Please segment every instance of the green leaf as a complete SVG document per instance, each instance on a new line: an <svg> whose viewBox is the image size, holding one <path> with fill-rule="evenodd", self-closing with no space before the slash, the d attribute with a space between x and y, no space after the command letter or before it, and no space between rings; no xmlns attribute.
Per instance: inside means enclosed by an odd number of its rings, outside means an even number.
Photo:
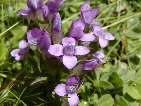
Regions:
<svg viewBox="0 0 141 106"><path fill-rule="evenodd" d="M117 95L115 96L115 100L116 104L115 102L116 105L114 106L129 106L128 103L128 101L122 96Z"/></svg>
<svg viewBox="0 0 141 106"><path fill-rule="evenodd" d="M137 55L133 55L135 56L130 57L130 61L135 65L138 65L140 63L140 59Z"/></svg>
<svg viewBox="0 0 141 106"><path fill-rule="evenodd" d="M135 83L135 86L141 96L141 84L139 83Z"/></svg>
<svg viewBox="0 0 141 106"><path fill-rule="evenodd" d="M112 89L113 87L113 86L110 82L106 81L96 80L94 82L94 86L98 88L108 89Z"/></svg>
<svg viewBox="0 0 141 106"><path fill-rule="evenodd" d="M114 102L114 100L110 94L105 94L107 95L104 95L100 98L98 103L100 104L97 106L113 106Z"/></svg>
<svg viewBox="0 0 141 106"><path fill-rule="evenodd" d="M135 79L135 70L130 71L132 70L128 70L127 64L120 62L119 65L118 73L120 77L124 83L128 83L128 81L131 81Z"/></svg>
<svg viewBox="0 0 141 106"><path fill-rule="evenodd" d="M137 73L136 71L136 75L135 82L136 82L140 84L141 84L141 68Z"/></svg>
<svg viewBox="0 0 141 106"><path fill-rule="evenodd" d="M91 105L98 106L98 95L97 94L93 94L92 96L88 98L88 100Z"/></svg>
<svg viewBox="0 0 141 106"><path fill-rule="evenodd" d="M133 99L140 100L141 99L141 95L138 90L135 86L129 86L125 89L128 89L126 91L128 95L130 95Z"/></svg>
<svg viewBox="0 0 141 106"><path fill-rule="evenodd" d="M129 106L140 106L140 103L135 102L131 102Z"/></svg>
<svg viewBox="0 0 141 106"><path fill-rule="evenodd" d="M109 80L111 83L117 87L121 87L123 85L123 81L122 80L118 74L117 72L113 72L110 77Z"/></svg>
<svg viewBox="0 0 141 106"><path fill-rule="evenodd" d="M4 61L6 59L7 55L8 49L4 43L2 41L0 44L0 62Z"/></svg>

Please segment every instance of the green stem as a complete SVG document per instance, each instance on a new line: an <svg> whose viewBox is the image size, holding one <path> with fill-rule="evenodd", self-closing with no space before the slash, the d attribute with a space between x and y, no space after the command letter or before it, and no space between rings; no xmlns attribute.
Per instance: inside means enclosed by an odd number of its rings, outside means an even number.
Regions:
<svg viewBox="0 0 141 106"><path fill-rule="evenodd" d="M78 13L77 13L73 15L68 18L63 20L62 23L63 24L67 22L75 17L76 17L80 14Z"/></svg>
<svg viewBox="0 0 141 106"><path fill-rule="evenodd" d="M105 29L106 29L110 27L114 26L123 22L129 20L129 19L139 15L141 15L141 12L140 12L138 13L137 13L133 15L126 17L118 21L104 27L102 28Z"/></svg>
<svg viewBox="0 0 141 106"><path fill-rule="evenodd" d="M108 57L112 52L115 48L120 42L122 38L122 36L114 45L107 54L106 56Z"/></svg>
<svg viewBox="0 0 141 106"><path fill-rule="evenodd" d="M21 21L17 22L13 25L1 33L0 32L0 37L9 31L20 23L20 22Z"/></svg>

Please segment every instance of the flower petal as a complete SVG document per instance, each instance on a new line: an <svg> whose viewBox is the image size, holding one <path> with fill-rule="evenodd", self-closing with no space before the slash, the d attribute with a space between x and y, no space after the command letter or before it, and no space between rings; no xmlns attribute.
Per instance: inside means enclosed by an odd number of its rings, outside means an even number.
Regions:
<svg viewBox="0 0 141 106"><path fill-rule="evenodd" d="M55 13L55 12L59 11L59 7L63 4L64 0L48 0L47 6L48 6L50 13Z"/></svg>
<svg viewBox="0 0 141 106"><path fill-rule="evenodd" d="M82 41L87 41L85 42L94 41L95 40L95 36L91 34L87 33L89 34L85 34L79 39Z"/></svg>
<svg viewBox="0 0 141 106"><path fill-rule="evenodd" d="M97 13L98 10L96 9L92 9L87 11L82 11L81 13L81 17L86 24L91 24L94 18L96 17Z"/></svg>
<svg viewBox="0 0 141 106"><path fill-rule="evenodd" d="M22 49L26 48L28 46L28 42L27 44L26 40L21 40L19 43L19 48Z"/></svg>
<svg viewBox="0 0 141 106"><path fill-rule="evenodd" d="M48 52L52 55L56 56L60 56L63 55L63 46L59 44L53 44L55 45L50 45L49 50L48 48Z"/></svg>
<svg viewBox="0 0 141 106"><path fill-rule="evenodd" d="M15 59L17 61L21 60L22 59L21 56L16 56Z"/></svg>
<svg viewBox="0 0 141 106"><path fill-rule="evenodd" d="M85 21L84 22L84 23L89 24L91 24L94 18L97 16L98 10L97 8L92 9L90 6L89 2L84 2L86 3L82 4L80 8L81 12L80 17L81 15L81 20Z"/></svg>
<svg viewBox="0 0 141 106"><path fill-rule="evenodd" d="M20 50L21 49L13 49L10 54L11 54L12 57L14 57L18 56L18 54Z"/></svg>
<svg viewBox="0 0 141 106"><path fill-rule="evenodd" d="M86 11L91 9L89 2L87 2L83 3L80 7L81 12L82 11Z"/></svg>
<svg viewBox="0 0 141 106"><path fill-rule="evenodd" d="M53 23L52 30L56 32L60 32L61 30L61 18L59 13L56 13L53 17Z"/></svg>
<svg viewBox="0 0 141 106"><path fill-rule="evenodd" d="M27 39L29 44L33 45L37 45L39 42L42 36L42 31L41 30L37 28L33 28L33 29L28 31L27 34Z"/></svg>
<svg viewBox="0 0 141 106"><path fill-rule="evenodd" d="M93 54L93 57L97 59L98 59L99 63L104 63L104 57L105 57L103 52L101 51L97 51L97 52Z"/></svg>
<svg viewBox="0 0 141 106"><path fill-rule="evenodd" d="M103 59L105 57L103 52L101 51L97 51L97 52L93 54L93 56L99 59Z"/></svg>
<svg viewBox="0 0 141 106"><path fill-rule="evenodd" d="M49 11L47 6L45 5L43 5L41 9L41 10L43 14L44 18L47 18Z"/></svg>
<svg viewBox="0 0 141 106"><path fill-rule="evenodd" d="M42 38L40 40L39 45L38 45L40 49L42 52L42 53L47 54L48 54L48 49L51 44L51 39L48 32L46 31L44 31L43 34Z"/></svg>
<svg viewBox="0 0 141 106"><path fill-rule="evenodd" d="M65 96L66 94L66 85L64 84L58 84L55 88L54 90L57 95L61 96Z"/></svg>
<svg viewBox="0 0 141 106"><path fill-rule="evenodd" d="M108 40L114 40L115 39L113 35L110 33L109 32L105 32L105 34L104 38Z"/></svg>
<svg viewBox="0 0 141 106"><path fill-rule="evenodd" d="M101 26L95 25L93 25L92 28L94 34L99 37L99 36L103 36L103 33L105 33Z"/></svg>
<svg viewBox="0 0 141 106"><path fill-rule="evenodd" d="M72 69L77 63L77 58L74 56L63 56L63 64L67 67L65 68Z"/></svg>
<svg viewBox="0 0 141 106"><path fill-rule="evenodd" d="M53 15L52 25L52 29L51 34L52 40L54 44L57 43L61 43L63 36L62 31L61 18L59 12Z"/></svg>
<svg viewBox="0 0 141 106"><path fill-rule="evenodd" d="M75 51L76 49L76 55L85 55L89 53L90 51L87 47L81 46L76 46Z"/></svg>
<svg viewBox="0 0 141 106"><path fill-rule="evenodd" d="M75 85L75 84L80 82L80 78L78 76L74 75L73 75L71 76L70 76L67 78L66 85L70 86Z"/></svg>
<svg viewBox="0 0 141 106"><path fill-rule="evenodd" d="M99 43L101 48L105 48L108 44L108 40L104 39L100 37L99 38Z"/></svg>
<svg viewBox="0 0 141 106"><path fill-rule="evenodd" d="M72 93L74 94L68 94L68 98L69 106L77 106L79 102L79 98L76 93Z"/></svg>
<svg viewBox="0 0 141 106"><path fill-rule="evenodd" d="M78 20L73 20L73 21L69 30L69 37L72 37L78 40L79 39L83 36L84 32L83 32L85 25L80 19L76 19Z"/></svg>
<svg viewBox="0 0 141 106"><path fill-rule="evenodd" d="M42 0L28 0L27 3L28 7L36 10L36 9L40 9L38 8L42 7L43 3Z"/></svg>
<svg viewBox="0 0 141 106"><path fill-rule="evenodd" d="M33 11L29 8L27 8L19 10L18 15L21 16L26 16L31 15L29 14Z"/></svg>
<svg viewBox="0 0 141 106"><path fill-rule="evenodd" d="M98 64L97 59L89 59L91 60L87 60L83 61L83 63L81 65L82 70L92 70L96 68Z"/></svg>
<svg viewBox="0 0 141 106"><path fill-rule="evenodd" d="M71 37L66 37L62 39L62 42L63 46L71 45L75 45L75 39Z"/></svg>

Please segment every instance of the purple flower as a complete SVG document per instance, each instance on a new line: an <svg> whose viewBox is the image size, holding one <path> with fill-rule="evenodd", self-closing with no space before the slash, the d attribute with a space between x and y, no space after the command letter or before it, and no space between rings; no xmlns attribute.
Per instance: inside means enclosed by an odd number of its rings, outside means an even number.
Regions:
<svg viewBox="0 0 141 106"><path fill-rule="evenodd" d="M79 101L79 98L76 93L78 89L79 89L82 82L79 78L80 77L76 76L72 75L74 76L70 76L67 80L65 84L62 83L57 85L55 88L55 90L54 90L57 95L62 96L68 95L68 101L70 106L77 106Z"/></svg>
<svg viewBox="0 0 141 106"><path fill-rule="evenodd" d="M51 40L49 35L48 32L44 31L41 30L37 28L33 28L33 29L28 31L27 33L27 37L28 43L32 46L33 45L39 47L39 48L42 52L46 54L47 52L48 54L48 48L51 44Z"/></svg>
<svg viewBox="0 0 141 106"><path fill-rule="evenodd" d="M61 30L61 18L59 13L56 13L53 18L53 27L52 25L53 29L52 27L53 31L58 32L62 31Z"/></svg>
<svg viewBox="0 0 141 106"><path fill-rule="evenodd" d="M95 36L93 36L93 33L85 33L83 32L85 27L85 24L79 19L73 21L69 31L69 36L75 38L77 40L86 41L87 42L94 41L95 40Z"/></svg>
<svg viewBox="0 0 141 106"><path fill-rule="evenodd" d="M99 51L98 51L94 54L93 55L93 59L83 61L83 63L81 65L82 70L92 70L96 68L98 66L104 63L104 56L103 52Z"/></svg>
<svg viewBox="0 0 141 106"><path fill-rule="evenodd" d="M33 28L33 29L28 31L27 34L27 39L29 44L32 45L38 45L42 36L42 31L41 30L37 28Z"/></svg>
<svg viewBox="0 0 141 106"><path fill-rule="evenodd" d="M87 33L83 34L83 35L80 39L81 41L88 42L94 41L96 38L93 34L94 33Z"/></svg>
<svg viewBox="0 0 141 106"><path fill-rule="evenodd" d="M14 60L20 61L18 60L22 60L27 53L29 49L28 48L28 44L25 40L21 40L19 43L19 48L17 49L13 49L10 54L12 54L10 55L16 59Z"/></svg>
<svg viewBox="0 0 141 106"><path fill-rule="evenodd" d="M32 9L35 10L41 8L43 5L43 1L41 0L27 0L27 6Z"/></svg>
<svg viewBox="0 0 141 106"><path fill-rule="evenodd" d="M106 47L108 44L109 39L110 40L114 40L115 39L113 35L111 33L107 32L106 31L102 29L102 27L97 25L93 25L92 29L93 33L97 38L98 36L98 39L99 43L102 48Z"/></svg>
<svg viewBox="0 0 141 106"><path fill-rule="evenodd" d="M80 39L83 35L85 33L83 33L85 26L83 22L79 19L75 20L73 20L73 21L70 28L69 32L69 36L75 38L76 40Z"/></svg>
<svg viewBox="0 0 141 106"><path fill-rule="evenodd" d="M28 8L21 9L18 13L18 15L25 16L23 17L29 16L32 12L32 10L31 9L27 7Z"/></svg>
<svg viewBox="0 0 141 106"><path fill-rule="evenodd" d="M63 4L64 0L48 0L48 1L47 5L50 13L55 13L59 11L59 7Z"/></svg>
<svg viewBox="0 0 141 106"><path fill-rule="evenodd" d="M52 26L51 36L52 38L53 43L60 43L63 37L62 32L61 19L60 15L61 14L57 13L53 15Z"/></svg>
<svg viewBox="0 0 141 106"><path fill-rule="evenodd" d="M71 69L77 64L77 60L76 55L85 55L89 53L90 52L88 48L83 46L76 46L76 42L74 38L70 37L66 37L62 39L62 46L61 44L57 44L51 45L50 46L48 50L48 51L51 55L58 56L62 56L62 60L64 65L69 69Z"/></svg>
<svg viewBox="0 0 141 106"><path fill-rule="evenodd" d="M24 49L28 47L28 42L27 44L26 40L21 40L19 43L19 47L20 49Z"/></svg>
<svg viewBox="0 0 141 106"><path fill-rule="evenodd" d="M43 31L42 34L42 36L39 42L38 46L42 53L48 55L49 53L48 54L48 49L51 44L51 40L49 35L47 31Z"/></svg>
<svg viewBox="0 0 141 106"><path fill-rule="evenodd" d="M43 5L42 8L41 8L44 19L46 19L47 16L48 18L49 11L47 5Z"/></svg>
<svg viewBox="0 0 141 106"><path fill-rule="evenodd" d="M98 9L96 8L92 9L89 4L88 2L84 2L86 3L82 4L80 8L81 12L80 17L81 15L81 20L86 24L90 25L93 21L93 20L97 15Z"/></svg>
<svg viewBox="0 0 141 106"><path fill-rule="evenodd" d="M27 17L27 16L32 19L41 18L42 20L43 15L45 18L48 14L48 8L45 4L44 5L42 0L41 0L27 0L27 6L29 6L25 8L20 10L18 13L18 15L22 16Z"/></svg>

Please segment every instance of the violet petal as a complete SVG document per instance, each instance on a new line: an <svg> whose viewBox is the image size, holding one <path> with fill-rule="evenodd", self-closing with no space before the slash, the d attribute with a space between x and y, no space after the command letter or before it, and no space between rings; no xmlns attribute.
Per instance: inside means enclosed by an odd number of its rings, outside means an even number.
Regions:
<svg viewBox="0 0 141 106"><path fill-rule="evenodd" d="M40 40L39 45L38 45L40 49L44 54L48 54L48 49L51 44L51 39L48 33L48 32L45 31L45 33L43 30L42 34L43 34Z"/></svg>
<svg viewBox="0 0 141 106"><path fill-rule="evenodd" d="M90 10L81 12L81 17L86 24L91 24L94 18L96 17L97 13L98 10L96 9L92 9Z"/></svg>
<svg viewBox="0 0 141 106"><path fill-rule="evenodd" d="M63 64L67 67L65 68L72 69L74 66L75 68L75 66L77 63L77 58L74 56L63 56Z"/></svg>
<svg viewBox="0 0 141 106"><path fill-rule="evenodd" d="M82 4L80 8L81 12L80 17L81 15L81 20L83 20L83 22L87 24L91 24L92 23L94 18L97 16L98 10L97 8L92 9L89 4L88 2L84 2L86 3Z"/></svg>
<svg viewBox="0 0 141 106"><path fill-rule="evenodd" d="M54 13L59 11L59 7L63 4L64 0L48 0L47 6L48 6L50 13Z"/></svg>
<svg viewBox="0 0 141 106"><path fill-rule="evenodd" d="M42 31L41 30L37 28L33 28L33 29L28 31L27 34L27 39L29 44L33 45L37 45L39 42L42 36Z"/></svg>
<svg viewBox="0 0 141 106"><path fill-rule="evenodd" d="M74 75L70 76L67 78L66 85L70 85L68 86L75 85L77 83L79 83L80 79L78 76Z"/></svg>
<svg viewBox="0 0 141 106"><path fill-rule="evenodd" d="M104 39L100 37L99 38L99 43L101 48L105 48L108 44L108 40Z"/></svg>
<svg viewBox="0 0 141 106"><path fill-rule="evenodd" d="M17 61L21 60L21 56L16 56L15 59Z"/></svg>
<svg viewBox="0 0 141 106"><path fill-rule="evenodd" d="M47 18L49 11L47 6L45 5L43 5L41 9L41 10L43 14L44 18Z"/></svg>
<svg viewBox="0 0 141 106"><path fill-rule="evenodd" d="M53 22L52 26L52 30L51 35L53 43L61 43L63 37L62 33L61 22L61 18L59 13L57 13L53 15L53 17L52 24Z"/></svg>
<svg viewBox="0 0 141 106"><path fill-rule="evenodd" d="M52 27L53 31L58 32L62 31L61 30L61 18L59 13L56 13L53 17L53 29Z"/></svg>
<svg viewBox="0 0 141 106"><path fill-rule="evenodd" d="M88 42L93 41L97 38L92 34L88 33L86 34L85 34L79 39L82 41Z"/></svg>
<svg viewBox="0 0 141 106"><path fill-rule="evenodd" d="M103 59L104 57L104 53L101 51L97 51L97 52L93 54L93 56L99 59Z"/></svg>
<svg viewBox="0 0 141 106"><path fill-rule="evenodd" d="M28 0L27 3L28 7L35 10L41 8L43 4L43 1L41 0Z"/></svg>
<svg viewBox="0 0 141 106"><path fill-rule="evenodd" d="M85 55L89 53L90 51L87 47L81 46L77 46L75 47L76 53L74 54L79 55Z"/></svg>
<svg viewBox="0 0 141 106"><path fill-rule="evenodd" d="M107 32L105 32L105 34L104 38L107 40L114 40L115 39L113 35L111 33Z"/></svg>
<svg viewBox="0 0 141 106"><path fill-rule="evenodd" d="M79 19L75 20L73 20L73 21L70 28L69 32L69 36L74 38L78 40L83 36L84 32L83 31L85 27L84 23Z"/></svg>
<svg viewBox="0 0 141 106"><path fill-rule="evenodd" d="M27 40L21 40L19 43L19 48L22 49L27 48L28 44L26 41Z"/></svg>
<svg viewBox="0 0 141 106"><path fill-rule="evenodd" d="M63 55L63 46L59 44L53 44L55 45L50 45L49 50L48 48L48 52L52 55L56 56L60 56Z"/></svg>
<svg viewBox="0 0 141 106"><path fill-rule="evenodd" d="M79 100L79 98L76 93L72 93L74 94L68 94L68 98L69 106L78 106Z"/></svg>
<svg viewBox="0 0 141 106"><path fill-rule="evenodd" d="M87 2L83 3L80 7L80 9L82 12L85 11L92 9L91 8L89 3Z"/></svg>
<svg viewBox="0 0 141 106"><path fill-rule="evenodd" d="M66 94L66 85L64 84L58 84L55 88L54 90L57 95L61 96L65 96Z"/></svg>
<svg viewBox="0 0 141 106"><path fill-rule="evenodd" d="M97 60L95 59L90 59L92 60L87 60L85 61L81 64L82 70L92 70L96 68L98 64Z"/></svg>
<svg viewBox="0 0 141 106"><path fill-rule="evenodd" d="M19 49L13 49L10 53L12 57L14 57L18 56L19 51L21 50Z"/></svg>
<svg viewBox="0 0 141 106"><path fill-rule="evenodd" d="M26 8L19 10L18 15L23 16L27 16L31 14L32 10L29 8Z"/></svg>
<svg viewBox="0 0 141 106"><path fill-rule="evenodd" d="M75 45L75 41L76 42L74 38L70 37L66 37L62 39L62 42L63 46L74 45Z"/></svg>

